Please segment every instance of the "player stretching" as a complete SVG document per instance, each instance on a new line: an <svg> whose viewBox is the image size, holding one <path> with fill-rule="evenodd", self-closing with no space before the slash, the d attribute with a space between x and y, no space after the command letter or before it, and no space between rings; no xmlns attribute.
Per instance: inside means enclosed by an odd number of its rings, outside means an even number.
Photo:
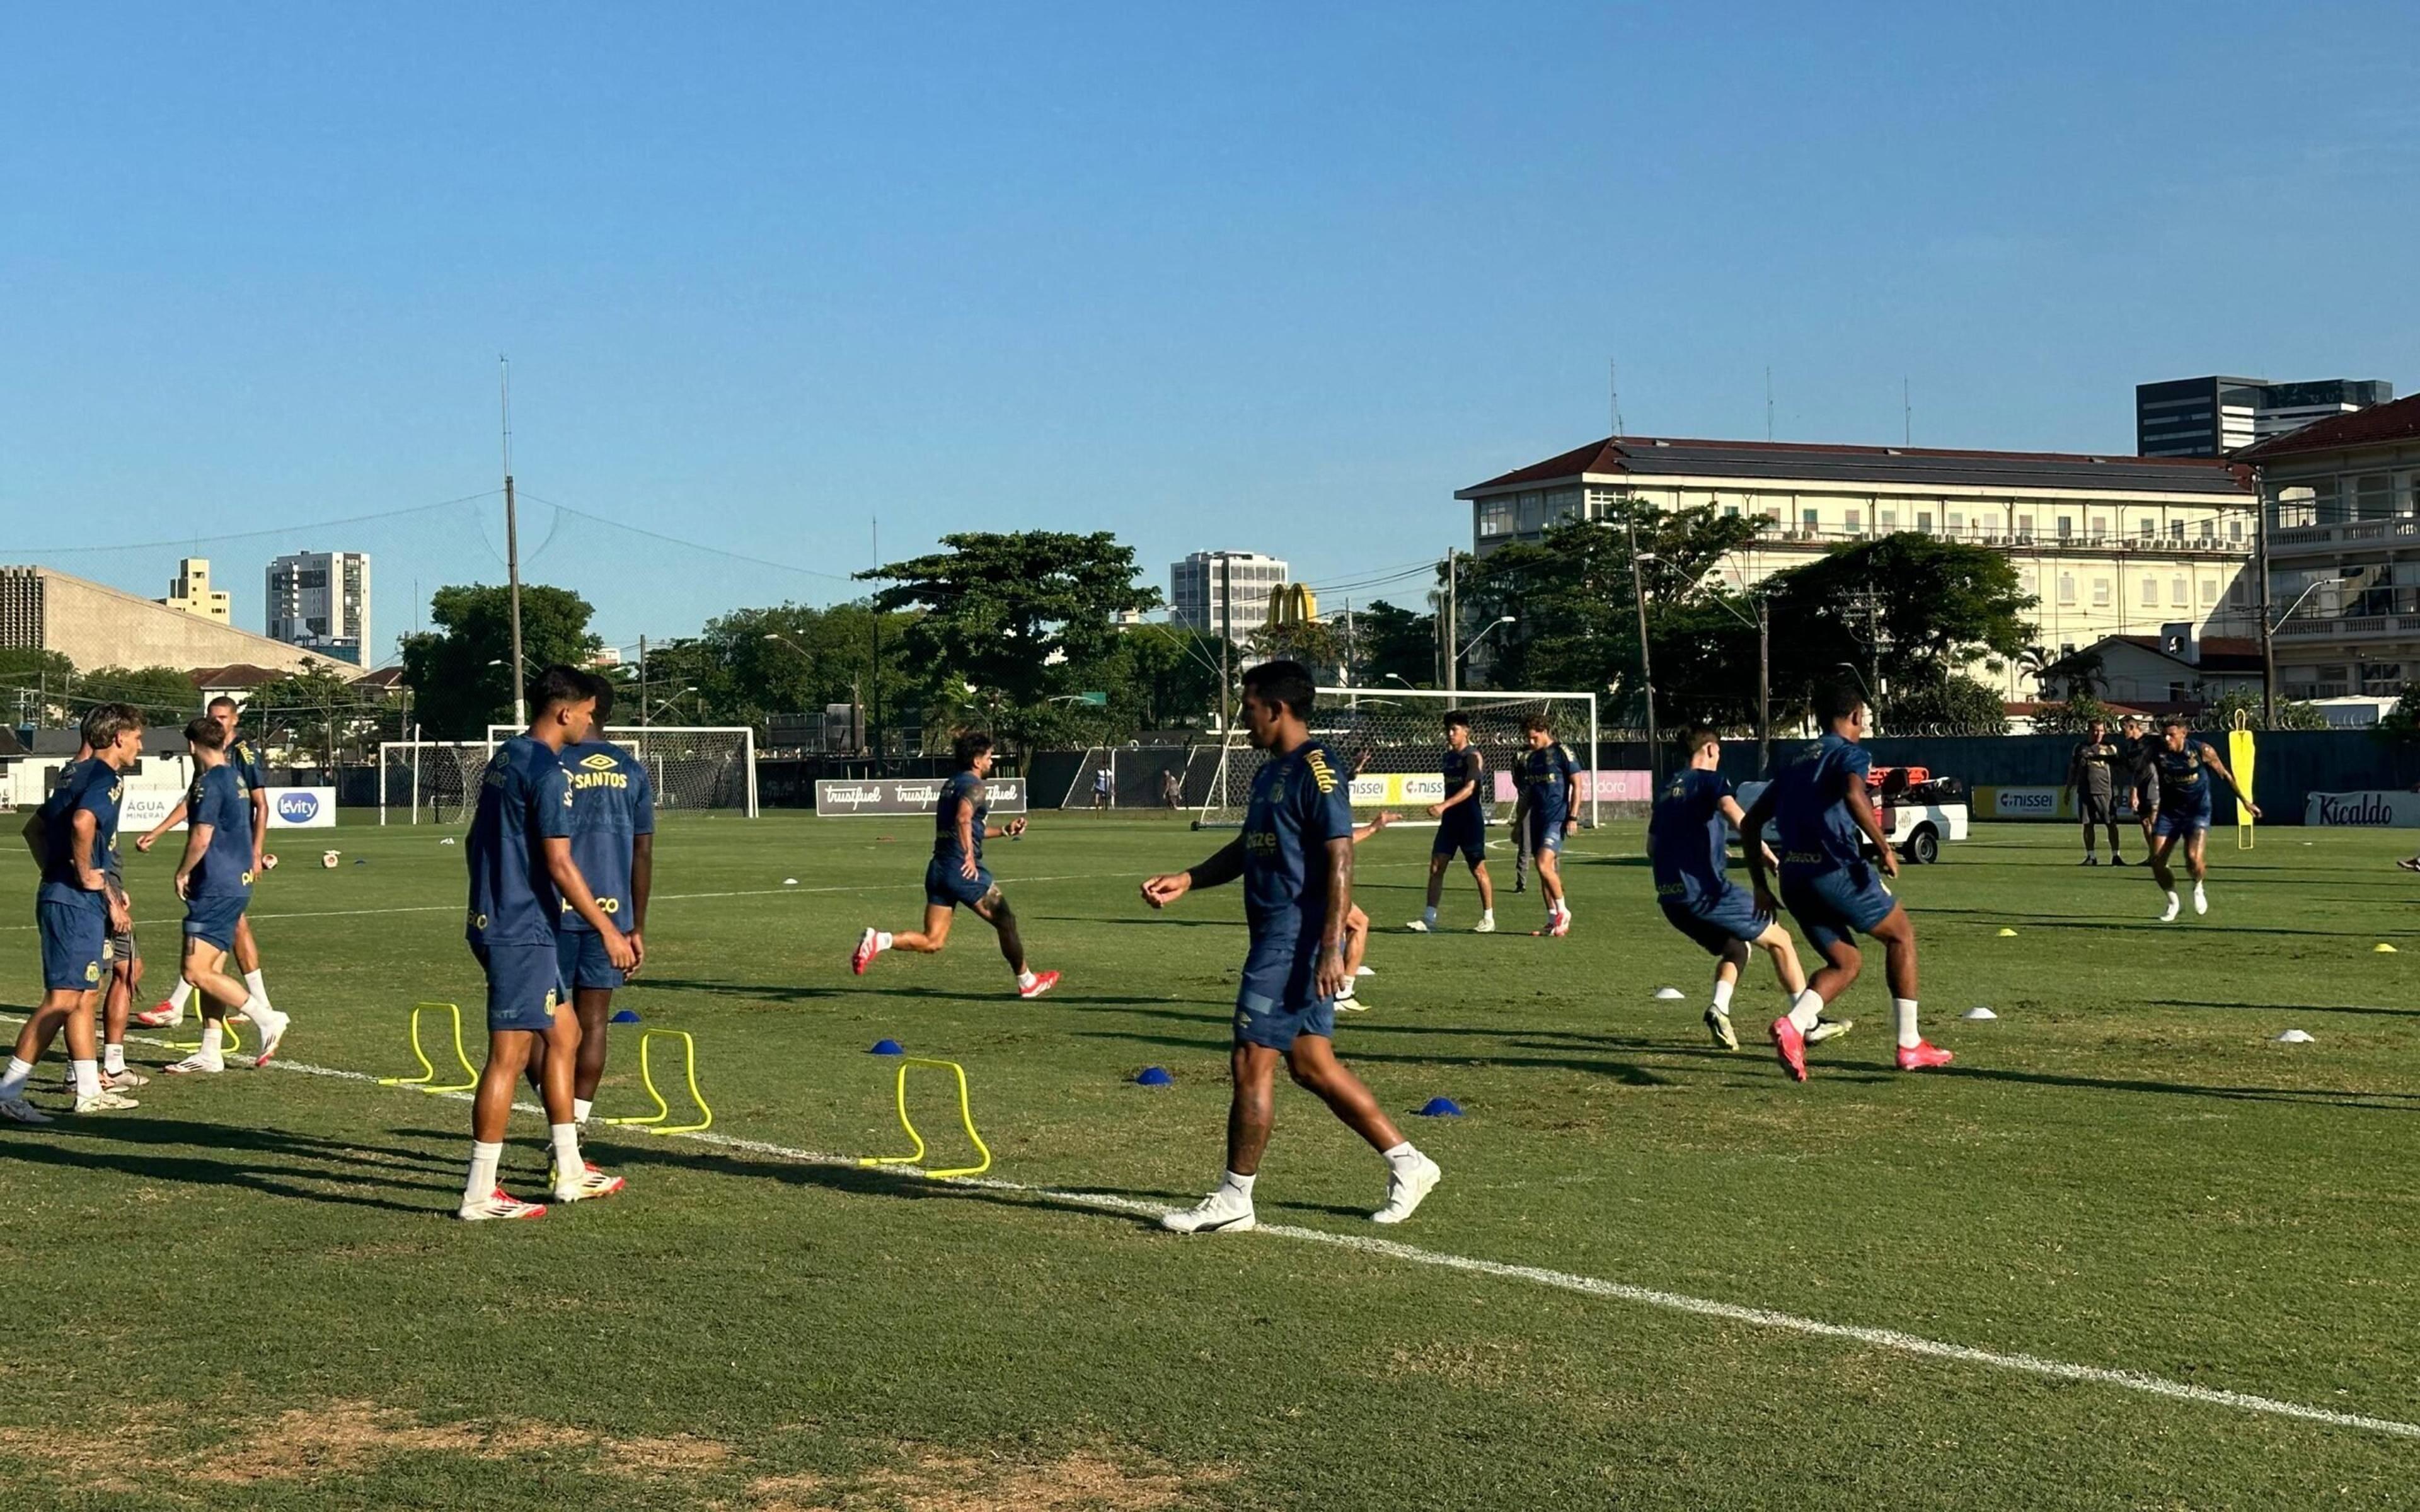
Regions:
<svg viewBox="0 0 2420 1512"><path fill-rule="evenodd" d="M253 999L247 989L221 971L250 898L256 848L249 787L227 752L228 737L223 723L205 716L189 722L184 733L197 773L186 805L189 814L186 846L174 878L178 894L186 903L180 975L202 995L203 1032L199 1050L165 1070L178 1074L215 1074L224 1070L224 1019L230 1011L248 1011L260 1036L255 1065L268 1067L289 1026L287 1016Z"/></svg>
<svg viewBox="0 0 2420 1512"><path fill-rule="evenodd" d="M2183 844L2188 871L2193 880L2193 903L2195 915L2205 915L2209 908L2205 888L2207 835L2214 810L2208 773L2213 773L2228 786L2244 810L2257 820L2261 814L2209 744L2192 738L2184 720L2172 717L2163 723L2161 743L2152 749L2151 764L2157 775L2159 797L2149 862L2155 880L2164 893L2165 906L2158 921L2174 922L2181 910L2170 860L2180 841Z"/></svg>
<svg viewBox="0 0 2420 1512"><path fill-rule="evenodd" d="M587 737L596 700L585 674L567 666L549 667L527 690L535 720L527 731L501 745L485 770L474 816L464 847L470 878L466 938L487 979L489 1054L473 1102L471 1169L458 1215L467 1221L542 1217L547 1208L513 1198L499 1186L497 1174L516 1086L541 1039L544 1042L543 1100L550 1127L555 1200L568 1202L617 1194L626 1183L583 1162L579 1148L573 1086L582 1038L581 1020L563 1004L556 929L566 902L597 934L610 965L627 973L639 964L632 945L604 910L572 856L574 795L560 752Z"/></svg>
<svg viewBox="0 0 2420 1512"><path fill-rule="evenodd" d="M1807 985L1791 934L1776 921L1777 904L1761 883L1752 896L1727 876L1727 841L1731 829L1738 827L1744 850L1753 845L1771 865L1772 856L1747 828L1730 782L1719 774L1720 740L1712 729L1696 726L1683 737L1690 764L1668 781L1653 806L1648 832L1648 847L1658 900L1669 923L1717 958L1711 1005L1703 1018L1716 1046L1730 1052L1739 1046L1729 1014L1734 989L1752 945L1769 952L1787 1003L1793 1006ZM1824 1020L1808 1027L1807 1037L1818 1041L1846 1032L1852 1022Z"/></svg>
<svg viewBox="0 0 2420 1512"><path fill-rule="evenodd" d="M107 935L128 924L124 905L109 895L101 863L115 840L124 772L140 755L141 717L127 704L103 704L90 711L84 728L96 754L70 768L69 779L29 819L22 831L42 870L36 908L44 980L41 1003L23 1026L0 1083L0 1120L39 1125L52 1120L23 1100L36 1063L64 1025L76 1088L74 1109L78 1114L135 1107L136 1102L101 1087L91 1017L103 975L102 958Z"/></svg>
<svg viewBox="0 0 2420 1512"><path fill-rule="evenodd" d="M957 771L945 787L937 808L935 850L925 874L926 904L923 931L891 933L868 926L851 958L852 970L862 976L877 954L895 948L921 953L939 953L947 944L956 906L962 903L996 930L1001 952L1016 978L1017 995L1028 999L1042 996L1060 981L1060 973L1030 971L1016 918L983 861L983 843L986 839L1014 838L1024 834L1028 824L1021 815L1003 826L987 826L988 795L986 779L994 761L992 736L970 732L957 737L954 749Z"/></svg>
<svg viewBox="0 0 2420 1512"><path fill-rule="evenodd" d="M1406 926L1416 933L1435 932L1445 873L1457 851L1464 856L1477 884L1483 911L1474 933L1494 933L1493 888L1484 862L1484 820L1480 802L1480 783L1486 770L1483 755L1470 744L1467 716L1455 710L1443 716L1448 748L1441 764L1445 797L1426 810L1428 816L1438 821L1429 865L1425 908L1421 918Z"/></svg>
<svg viewBox="0 0 2420 1512"><path fill-rule="evenodd" d="M1523 720L1527 748L1517 776L1522 801L1518 807L1526 810L1524 841L1535 861L1547 907L1546 936L1560 937L1567 935L1572 918L1559 864L1565 839L1578 828L1576 779L1577 765L1565 747L1553 736L1549 722L1543 714L1532 713Z"/></svg>
<svg viewBox="0 0 2420 1512"><path fill-rule="evenodd" d="M1282 1058L1295 1083L1321 1098L1339 1118L1385 1156L1390 1171L1388 1200L1371 1218L1384 1225L1407 1219L1441 1178L1438 1165L1404 1140L1364 1085L1333 1056L1334 999L1348 978L1345 941L1355 849L1347 781L1328 750L1311 740L1306 722L1315 699L1312 678L1298 662L1276 661L1251 668L1243 676L1242 716L1253 746L1271 754L1254 778L1244 831L1238 839L1190 872L1155 876L1142 885L1143 898L1155 908L1166 907L1192 889L1243 878L1249 942L1233 1020L1233 1081L1225 1180L1196 1207L1165 1215L1162 1226L1176 1232L1247 1231L1256 1225L1251 1188L1272 1127L1274 1072Z"/></svg>
<svg viewBox="0 0 2420 1512"><path fill-rule="evenodd" d="M256 748L238 733L240 707L233 699L222 695L209 702L207 716L221 724L225 734L225 758L250 795L250 870L256 881L275 861L266 851L269 801ZM265 986L259 951L247 916L240 919L232 951L249 995L240 1011L244 1017L256 1017L259 1010L273 1011ZM180 977L168 1000L135 1017L135 1022L149 1028L179 1025L194 987ZM187 797L136 841L137 850L147 854L159 839L181 821L188 821L193 798Z"/></svg>
<svg viewBox="0 0 2420 1512"><path fill-rule="evenodd" d="M1912 921L1860 852L1863 842L1875 847L1882 874L1895 877L1899 865L1865 790L1872 757L1859 746L1868 722L1868 707L1856 693L1836 686L1818 692L1815 713L1825 732L1812 750L1781 771L1744 817L1742 835L1761 836L1767 820L1776 820L1781 842L1780 899L1825 963L1770 1031L1780 1062L1797 1081L1806 1080L1806 1034L1859 975L1862 962L1854 935L1861 932L1884 943L1900 1070L1912 1071L1948 1064L1952 1055L1924 1041L1918 1028L1916 942ZM1758 892L1768 892L1763 847L1752 844L1744 849Z"/></svg>
<svg viewBox="0 0 2420 1512"><path fill-rule="evenodd" d="M599 675L583 674L596 702L593 727L587 738L566 745L560 755L571 785L571 855L601 910L623 928L634 963L627 973L612 962L597 931L567 903L562 905L556 936L561 978L570 991L582 1035L574 1079L573 1120L584 1129L607 1062L613 992L644 964L644 928L651 887L654 810L651 781L646 767L625 749L598 735L613 708L613 684ZM530 1074L542 1085L547 1041L539 1040Z"/></svg>
<svg viewBox="0 0 2420 1512"><path fill-rule="evenodd" d="M2082 866L2097 866L2096 829L2105 827L2111 850L2111 865L2127 866L2120 845L2114 794L2116 770L2124 757L2120 748L2110 740L2106 720L2096 718L2089 722L2087 738L2074 748L2066 782L2076 793L2085 853Z"/></svg>

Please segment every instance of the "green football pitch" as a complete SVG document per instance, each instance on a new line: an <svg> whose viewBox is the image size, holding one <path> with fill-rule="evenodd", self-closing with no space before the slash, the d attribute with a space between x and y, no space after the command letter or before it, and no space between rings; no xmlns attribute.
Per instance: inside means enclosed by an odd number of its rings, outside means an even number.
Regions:
<svg viewBox="0 0 2420 1512"><path fill-rule="evenodd" d="M460 939L461 852L427 826L296 835L255 902L272 996L295 1017L280 1069L153 1082L135 1111L1 1131L0 1501L20 1506L803 1508L2190 1507L2412 1504L2420 1459L2420 1080L2404 933L2412 887L2397 836L2271 829L2249 855L2217 834L2211 916L2163 927L2144 872L2078 869L2071 830L1990 826L1899 887L1918 920L1928 1034L1959 1056L1942 1073L1894 1072L1879 958L1838 1011L1861 1021L1793 1087L1762 1049L1777 996L1761 959L1741 989L1742 1052L1716 1052L1699 1026L1709 963L1655 914L1634 825L1580 836L1569 867L1575 933L1538 940L1535 895L1499 897L1503 934L1413 936L1427 836L1401 830L1363 847L1358 895L1378 923L1362 1013L1344 1016L1338 1045L1392 1111L1450 1096L1466 1117L1401 1119L1447 1177L1411 1224L1374 1228L1384 1166L1304 1094L1283 1088L1253 1235L1170 1237L1152 1216L1206 1192L1219 1172L1228 1015L1245 934L1233 888L1152 915L1135 886L1220 843L1171 819L1046 816L991 857L1056 994L1022 1003L976 920L938 959L885 954L862 980L845 964L859 928L918 918L925 823L782 816L671 822L661 836L648 973L621 998L651 1026L691 1031L715 1125L705 1138L597 1130L589 1152L629 1190L520 1225L458 1225L467 1105L375 1082L411 1071L405 1018L419 999L461 1003L477 1049L479 979ZM880 1039L964 1064L995 1164L981 1184L856 1168L852 1157L902 1149ZM23 1013L39 980L26 867L0 887L0 1001ZM132 859L130 879L161 997L177 927L166 853ZM912 1106L938 1160L967 1149L942 1082L916 1081ZM642 1112L633 1031L622 1028L599 1115ZM517 1113L504 1184L541 1187L543 1120ZM1444 921L1474 921L1468 879L1454 878ZM37 1101L57 1110L55 1048ZM138 1038L139 1067L175 1056Z"/></svg>

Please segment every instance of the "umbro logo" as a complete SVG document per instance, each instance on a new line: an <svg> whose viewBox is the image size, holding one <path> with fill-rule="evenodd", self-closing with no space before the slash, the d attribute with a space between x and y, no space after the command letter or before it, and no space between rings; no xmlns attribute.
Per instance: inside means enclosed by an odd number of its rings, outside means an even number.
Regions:
<svg viewBox="0 0 2420 1512"><path fill-rule="evenodd" d="M613 757L598 751L582 759L579 764L586 769L599 772L613 770L618 766L618 763Z"/></svg>

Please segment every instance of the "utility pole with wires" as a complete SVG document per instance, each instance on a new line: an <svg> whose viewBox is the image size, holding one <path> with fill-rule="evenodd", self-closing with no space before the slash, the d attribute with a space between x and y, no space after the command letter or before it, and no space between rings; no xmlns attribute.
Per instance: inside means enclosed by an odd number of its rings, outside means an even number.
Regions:
<svg viewBox="0 0 2420 1512"><path fill-rule="evenodd" d="M500 355L504 508L506 520L512 677L515 727L525 730L528 724L521 609L521 590L518 561L517 515L510 452L511 435L509 414L509 359Z"/></svg>

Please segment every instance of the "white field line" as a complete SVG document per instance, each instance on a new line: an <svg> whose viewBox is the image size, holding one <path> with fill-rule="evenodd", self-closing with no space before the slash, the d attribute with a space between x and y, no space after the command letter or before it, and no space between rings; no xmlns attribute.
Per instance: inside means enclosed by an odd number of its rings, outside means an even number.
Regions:
<svg viewBox="0 0 2420 1512"><path fill-rule="evenodd" d="M1282 1225L1261 1225L1254 1232L1419 1265L1542 1287L1774 1331L1859 1344L1894 1352L2053 1380L2104 1386L2195 1404L2420 1441L2420 1424L2340 1412L2257 1395L2177 1381L2141 1372L2076 1364L2025 1353L1978 1349L1892 1330L1837 1323L1776 1310L1748 1306L1569 1273L1429 1250L1384 1239ZM1111 1212L1155 1217L1175 1211L1166 1204L1095 1193L1052 1189L1001 1180L961 1178L940 1182L1026 1196ZM801 1164L855 1168L859 1163L850 1158L707 1132L664 1135ZM380 1079L364 1072L278 1059L271 1069L376 1086ZM165 1041L129 1034L129 1041L166 1048ZM421 1093L468 1103L468 1092ZM535 1104L515 1103L516 1111L542 1113ZM21 1024L23 1020L0 1014L0 1023ZM1228 1242L1217 1235L1196 1243Z"/></svg>

